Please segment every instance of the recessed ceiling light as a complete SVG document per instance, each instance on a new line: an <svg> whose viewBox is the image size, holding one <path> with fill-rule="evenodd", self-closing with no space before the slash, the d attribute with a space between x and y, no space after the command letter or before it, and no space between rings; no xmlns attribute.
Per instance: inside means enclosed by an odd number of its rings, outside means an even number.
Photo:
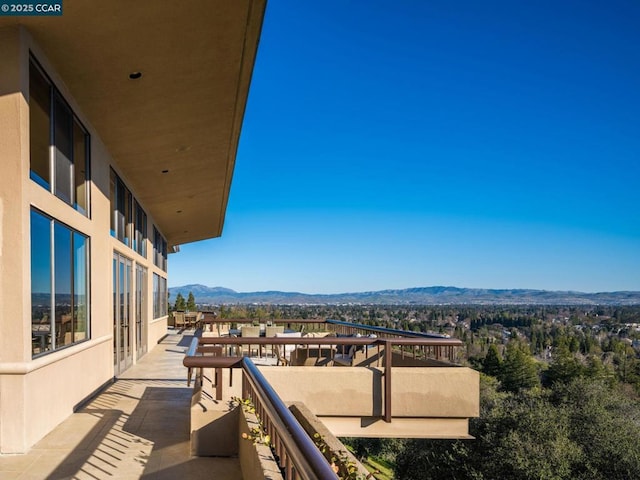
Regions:
<svg viewBox="0 0 640 480"><path fill-rule="evenodd" d="M130 79L135 80L139 79L142 77L142 73L138 71L136 71L131 73L130 72L129 77Z"/></svg>

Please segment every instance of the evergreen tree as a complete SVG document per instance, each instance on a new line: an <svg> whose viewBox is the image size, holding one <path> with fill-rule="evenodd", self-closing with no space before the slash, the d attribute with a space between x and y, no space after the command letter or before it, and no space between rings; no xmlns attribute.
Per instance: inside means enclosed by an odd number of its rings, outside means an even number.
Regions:
<svg viewBox="0 0 640 480"><path fill-rule="evenodd" d="M491 344L485 357L482 363L482 369L485 374L495 377L499 377L502 371L502 359L497 347L495 344Z"/></svg>
<svg viewBox="0 0 640 480"><path fill-rule="evenodd" d="M532 388L540 385L540 381L537 364L531 355L527 345L517 340L512 340L507 346L506 353L499 379L502 383L503 388L508 391L515 392L524 389Z"/></svg>
<svg viewBox="0 0 640 480"><path fill-rule="evenodd" d="M189 292L188 297L186 304L186 309L190 311L196 311L197 309L194 296L192 292Z"/></svg>
<svg viewBox="0 0 640 480"><path fill-rule="evenodd" d="M613 376L613 371L608 369L604 365L602 361L599 356L595 355L589 355L586 360L585 376L592 379L599 379L601 380Z"/></svg>
<svg viewBox="0 0 640 480"><path fill-rule="evenodd" d="M186 303L184 298L181 293L178 293L174 304L174 310L178 311L182 311L186 310Z"/></svg>
<svg viewBox="0 0 640 480"><path fill-rule="evenodd" d="M554 350L553 355L553 359L545 375L547 384L551 385L556 382L567 383L576 378L584 375L585 371L583 367L574 354L570 350L570 348L565 342Z"/></svg>

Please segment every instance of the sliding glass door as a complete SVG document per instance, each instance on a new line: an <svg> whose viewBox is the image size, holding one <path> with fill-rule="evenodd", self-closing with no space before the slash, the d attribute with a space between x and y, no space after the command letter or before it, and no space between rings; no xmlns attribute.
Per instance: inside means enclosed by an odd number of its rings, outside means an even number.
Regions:
<svg viewBox="0 0 640 480"><path fill-rule="evenodd" d="M147 351L147 269L140 265L136 265L135 308L136 340L136 358L140 359Z"/></svg>
<svg viewBox="0 0 640 480"><path fill-rule="evenodd" d="M132 332L130 326L131 322L132 302L132 261L117 253L114 253L113 260L113 324L114 372L116 376L126 370L133 363L133 343Z"/></svg>

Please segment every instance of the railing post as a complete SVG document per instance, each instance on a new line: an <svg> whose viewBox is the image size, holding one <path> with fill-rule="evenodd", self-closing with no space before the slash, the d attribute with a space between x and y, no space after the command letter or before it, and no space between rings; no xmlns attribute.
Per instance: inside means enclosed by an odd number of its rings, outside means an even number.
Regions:
<svg viewBox="0 0 640 480"><path fill-rule="evenodd" d="M386 423L390 423L392 418L391 383L392 357L392 341L388 339L384 339L385 349L384 376L384 420Z"/></svg>

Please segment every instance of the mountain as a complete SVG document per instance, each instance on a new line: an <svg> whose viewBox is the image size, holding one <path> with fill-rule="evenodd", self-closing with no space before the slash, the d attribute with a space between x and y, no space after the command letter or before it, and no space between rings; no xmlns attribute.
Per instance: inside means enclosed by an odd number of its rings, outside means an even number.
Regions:
<svg viewBox="0 0 640 480"><path fill-rule="evenodd" d="M589 293L570 291L553 291L526 289L482 289L445 286L420 287L408 289L329 294L308 294L297 292L265 291L261 292L237 292L231 289L220 287L209 287L197 284L169 288L170 302L174 301L179 292L186 298L191 291L198 304L382 304L420 304L424 305L435 304L464 304L483 305L506 304L583 305L640 305L640 291L630 291Z"/></svg>

